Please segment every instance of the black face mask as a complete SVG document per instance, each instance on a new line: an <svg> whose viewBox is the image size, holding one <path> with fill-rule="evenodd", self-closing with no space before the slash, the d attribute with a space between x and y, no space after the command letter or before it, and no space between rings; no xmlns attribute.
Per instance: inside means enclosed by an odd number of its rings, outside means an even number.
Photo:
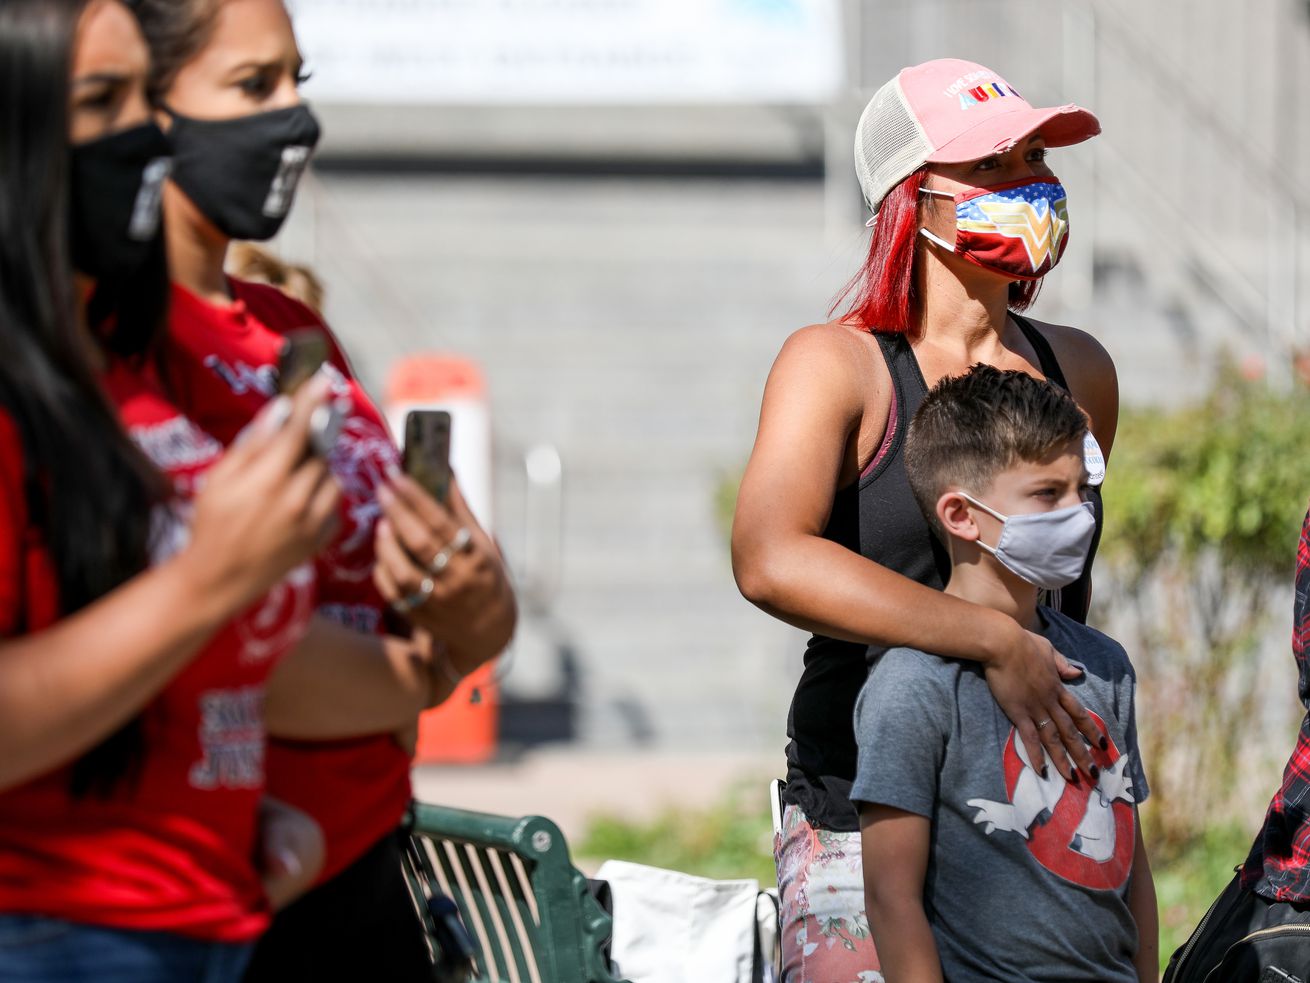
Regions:
<svg viewBox="0 0 1310 983"><path fill-rule="evenodd" d="M320 137L320 126L308 107L303 104L285 109L223 120L201 120L179 115L165 107L173 121L169 137L174 149L173 180L220 232L232 239L263 241L277 234L290 209L299 180Z"/></svg>
<svg viewBox="0 0 1310 983"><path fill-rule="evenodd" d="M98 279L115 279L130 276L147 260L161 231L160 212L163 185L170 168L170 145L157 125L148 123L70 148L70 235L73 265L76 270Z"/></svg>

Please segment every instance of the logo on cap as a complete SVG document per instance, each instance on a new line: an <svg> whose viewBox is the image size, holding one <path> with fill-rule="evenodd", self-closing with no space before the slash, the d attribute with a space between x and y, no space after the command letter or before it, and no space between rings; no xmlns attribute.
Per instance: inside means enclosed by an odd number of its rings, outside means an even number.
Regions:
<svg viewBox="0 0 1310 983"><path fill-rule="evenodd" d="M943 95L949 98L957 98L960 110L966 110L981 103L1009 96L1022 97L1013 87L990 71L984 69L960 76L942 90Z"/></svg>
<svg viewBox="0 0 1310 983"><path fill-rule="evenodd" d="M1022 98L1017 91L999 80L985 83L958 93L959 105L960 110L967 110L978 104L992 100L1012 96Z"/></svg>

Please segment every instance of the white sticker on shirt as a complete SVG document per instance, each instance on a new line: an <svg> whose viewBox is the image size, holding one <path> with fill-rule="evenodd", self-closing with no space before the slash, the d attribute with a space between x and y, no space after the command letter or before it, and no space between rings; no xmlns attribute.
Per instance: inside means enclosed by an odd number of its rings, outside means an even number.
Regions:
<svg viewBox="0 0 1310 983"><path fill-rule="evenodd" d="M1094 435L1090 430L1085 435L1083 452L1088 485L1099 486L1103 483L1106 472L1106 465L1103 453Z"/></svg>

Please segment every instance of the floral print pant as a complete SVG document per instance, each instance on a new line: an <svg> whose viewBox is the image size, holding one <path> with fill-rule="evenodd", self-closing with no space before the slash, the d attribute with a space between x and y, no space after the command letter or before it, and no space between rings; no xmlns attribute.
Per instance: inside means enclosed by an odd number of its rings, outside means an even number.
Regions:
<svg viewBox="0 0 1310 983"><path fill-rule="evenodd" d="M865 911L859 832L838 832L812 827L801 810L789 804L783 812L783 831L775 837L774 849L780 901L782 964L782 983L884 983Z"/></svg>

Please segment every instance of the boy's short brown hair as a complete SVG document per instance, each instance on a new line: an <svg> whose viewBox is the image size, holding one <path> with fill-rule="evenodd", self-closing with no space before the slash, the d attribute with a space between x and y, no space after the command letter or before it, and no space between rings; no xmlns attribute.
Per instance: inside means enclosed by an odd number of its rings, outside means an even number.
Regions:
<svg viewBox="0 0 1310 983"><path fill-rule="evenodd" d="M905 456L908 479L919 506L932 527L940 531L936 513L936 502L949 486L958 486L981 495L999 473L1017 462L1037 462L1056 449L1083 438L1088 428L1088 419L1064 388L1020 371L1002 370L979 362L961 376L943 378L926 396L907 431Z"/></svg>

